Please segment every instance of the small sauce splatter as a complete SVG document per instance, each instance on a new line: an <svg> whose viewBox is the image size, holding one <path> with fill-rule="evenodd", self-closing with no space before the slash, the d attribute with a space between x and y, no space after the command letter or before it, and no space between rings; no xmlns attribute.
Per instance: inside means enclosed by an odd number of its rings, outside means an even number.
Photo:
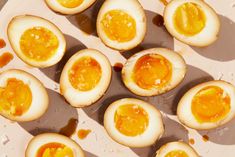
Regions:
<svg viewBox="0 0 235 157"><path fill-rule="evenodd" d="M202 138L204 142L205 142L209 141L209 137L207 135L203 135Z"/></svg>
<svg viewBox="0 0 235 157"><path fill-rule="evenodd" d="M0 48L4 48L6 45L5 41L2 39L0 39Z"/></svg>
<svg viewBox="0 0 235 157"><path fill-rule="evenodd" d="M91 131L92 130L87 129L89 130L81 129L78 131L78 135L79 139L85 139Z"/></svg>
<svg viewBox="0 0 235 157"><path fill-rule="evenodd" d="M113 67L116 72L121 72L123 67L123 64L118 62L119 63L115 63L115 65Z"/></svg>
<svg viewBox="0 0 235 157"><path fill-rule="evenodd" d="M68 137L71 137L76 130L78 122L78 120L74 118L71 118L66 126L61 129L59 133Z"/></svg>
<svg viewBox="0 0 235 157"><path fill-rule="evenodd" d="M168 1L166 0L160 0L160 2L161 2L166 6L168 3Z"/></svg>
<svg viewBox="0 0 235 157"><path fill-rule="evenodd" d="M8 52L3 53L0 57L0 68L4 67L6 65L14 58L12 54Z"/></svg>
<svg viewBox="0 0 235 157"><path fill-rule="evenodd" d="M164 24L164 20L162 16L160 15L156 15L152 20L153 24L154 24L159 27L162 27Z"/></svg>
<svg viewBox="0 0 235 157"><path fill-rule="evenodd" d="M191 145L195 144L195 140L191 138L190 140L189 138L189 142Z"/></svg>
<svg viewBox="0 0 235 157"><path fill-rule="evenodd" d="M89 35L93 34L96 30L96 26L95 21L91 21L93 20L86 15L84 14L79 14L77 15L76 16L76 20L79 27L79 29L80 29L85 33Z"/></svg>

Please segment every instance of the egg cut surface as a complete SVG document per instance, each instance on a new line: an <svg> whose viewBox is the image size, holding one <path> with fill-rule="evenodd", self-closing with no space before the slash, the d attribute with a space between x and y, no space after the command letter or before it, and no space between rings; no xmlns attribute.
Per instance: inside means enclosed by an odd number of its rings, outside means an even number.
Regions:
<svg viewBox="0 0 235 157"><path fill-rule="evenodd" d="M69 138L65 136L59 134L53 133L45 133L36 136L30 141L26 149L25 154L26 157L85 157L83 150L81 148L76 142Z"/></svg>
<svg viewBox="0 0 235 157"><path fill-rule="evenodd" d="M180 121L188 127L200 130L212 129L223 125L233 119L235 115L235 87L231 84L224 81L208 81L210 82L203 83L196 86L191 89L183 96L179 102L177 110L177 114Z"/></svg>
<svg viewBox="0 0 235 157"><path fill-rule="evenodd" d="M104 117L104 126L107 132L113 140L123 145L130 147L144 147L149 146L155 143L159 139L160 139L164 132L164 128L162 119L161 114L155 107L148 103L141 100L136 99L132 98L124 98L114 102L109 106L105 112Z"/></svg>
<svg viewBox="0 0 235 157"><path fill-rule="evenodd" d="M58 27L49 21L40 17L32 15L20 15L22 16L17 16L12 19L8 25L7 32L10 43L13 49L19 58L20 58L26 63L32 66L41 68L48 67L54 65L59 62L62 58L65 52L66 46L66 42L62 32L60 31Z"/></svg>
<svg viewBox="0 0 235 157"><path fill-rule="evenodd" d="M220 22L217 14L216 13L205 1L201 0L172 0L166 7L164 11L164 19L165 25L169 33L177 39L189 45L201 47L207 46L211 44L217 40L219 31L220 29Z"/></svg>
<svg viewBox="0 0 235 157"><path fill-rule="evenodd" d="M186 64L183 58L176 52L163 48L154 48L148 49L137 53L128 59L124 66L122 70L122 79L126 87L132 92L137 95L144 96L152 96L161 94L166 92L172 89L178 85L182 81L185 76L186 72Z"/></svg>
<svg viewBox="0 0 235 157"><path fill-rule="evenodd" d="M64 68L61 75L60 82L61 89L61 93L70 104L75 107L82 107L90 105L95 102L102 97L109 86L111 79L112 72L110 63L107 57L97 50L91 49L85 49L78 52L69 59Z"/></svg>
<svg viewBox="0 0 235 157"><path fill-rule="evenodd" d="M32 75L28 73L21 70L13 69L12 70L8 70L1 73L0 76L0 114L5 117L11 120L20 122L23 121L31 121L36 119L42 116L46 111L48 107L49 101L48 95L46 90L41 82L36 78Z"/></svg>
<svg viewBox="0 0 235 157"><path fill-rule="evenodd" d="M98 35L105 45L114 49L119 50L127 50L131 49L135 47L142 42L146 33L146 16L144 12L144 10L138 1L139 0L106 0L103 4L98 14L97 21L97 31Z"/></svg>

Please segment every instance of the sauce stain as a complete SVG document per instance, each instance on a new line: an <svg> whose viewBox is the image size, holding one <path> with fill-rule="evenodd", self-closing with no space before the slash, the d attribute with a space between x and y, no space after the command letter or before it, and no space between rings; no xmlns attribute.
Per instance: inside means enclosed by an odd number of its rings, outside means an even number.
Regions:
<svg viewBox="0 0 235 157"><path fill-rule="evenodd" d="M159 27L162 27L164 25L164 21L163 16L159 15L156 15L152 20L153 24L154 24Z"/></svg>
<svg viewBox="0 0 235 157"><path fill-rule="evenodd" d="M166 0L160 0L160 2L161 2L166 6L168 3L168 1Z"/></svg>
<svg viewBox="0 0 235 157"><path fill-rule="evenodd" d="M5 41L2 39L0 39L0 48L4 48L6 45Z"/></svg>
<svg viewBox="0 0 235 157"><path fill-rule="evenodd" d="M86 15L84 14L79 14L77 15L76 16L76 20L79 27L79 29L80 29L85 33L89 35L93 34L96 30L96 26L95 21L91 21L93 20Z"/></svg>
<svg viewBox="0 0 235 157"><path fill-rule="evenodd" d="M8 64L14 57L11 53L7 52L3 53L0 57L0 68L1 68Z"/></svg>
<svg viewBox="0 0 235 157"><path fill-rule="evenodd" d="M191 145L195 144L195 141L192 137L190 140L189 138L189 142Z"/></svg>
<svg viewBox="0 0 235 157"><path fill-rule="evenodd" d="M118 62L119 63L115 63L115 65L113 67L114 71L119 72L121 72L123 67L123 64Z"/></svg>
<svg viewBox="0 0 235 157"><path fill-rule="evenodd" d="M80 129L77 134L78 134L79 139L83 139L82 140L86 138L91 131L92 130L87 129L89 130L81 129Z"/></svg>
<svg viewBox="0 0 235 157"><path fill-rule="evenodd" d="M209 137L207 135L203 135L202 138L204 142L208 142L209 141Z"/></svg>
<svg viewBox="0 0 235 157"><path fill-rule="evenodd" d="M62 128L61 129L59 132L59 133L68 137L71 137L76 130L78 122L78 120L74 118L71 118L68 123L67 125Z"/></svg>

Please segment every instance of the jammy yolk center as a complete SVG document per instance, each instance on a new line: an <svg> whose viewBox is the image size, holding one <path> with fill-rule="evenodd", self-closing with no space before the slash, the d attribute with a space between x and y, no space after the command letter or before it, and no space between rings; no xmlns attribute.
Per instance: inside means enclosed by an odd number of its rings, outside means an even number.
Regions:
<svg viewBox="0 0 235 157"><path fill-rule="evenodd" d="M204 28L206 24L206 17L203 11L199 5L189 2L183 4L177 8L174 14L173 19L176 30L181 34L185 35L186 36L193 36L201 32Z"/></svg>
<svg viewBox="0 0 235 157"><path fill-rule="evenodd" d="M229 96L224 90L219 87L215 86L208 86L199 91L193 98L192 102L192 106L191 109L193 114L198 121L202 123L205 122L215 122L224 118L229 112L231 107L230 104L231 101Z"/></svg>
<svg viewBox="0 0 235 157"><path fill-rule="evenodd" d="M20 116L27 111L30 107L32 100L32 94L30 89L28 85L24 84L24 82L20 80L13 78L7 80L7 84L6 87L0 87L0 110L3 110L1 111L6 112L14 116Z"/></svg>
<svg viewBox="0 0 235 157"><path fill-rule="evenodd" d="M62 144L58 143L50 143L46 144L40 147L38 151L37 152L37 156L35 157L74 157L73 150L70 148Z"/></svg>
<svg viewBox="0 0 235 157"><path fill-rule="evenodd" d="M57 37L54 33L47 29L42 27L34 27L25 31L22 35L20 39L20 46L21 50L26 57L33 60L38 61L45 61L51 58L56 52L59 46L59 42Z"/></svg>
<svg viewBox="0 0 235 157"><path fill-rule="evenodd" d="M79 6L83 3L84 0L57 0L61 5L67 8L75 8Z"/></svg>
<svg viewBox="0 0 235 157"><path fill-rule="evenodd" d="M132 16L125 12L121 10L111 10L104 15L101 21L101 24L104 31L108 37L109 39L120 42L127 42L132 40L136 35L136 22L134 18Z"/></svg>
<svg viewBox="0 0 235 157"><path fill-rule="evenodd" d="M115 114L114 120L115 122L116 127L119 131L121 133L127 136L131 136L133 137L141 134L144 133L144 132L148 126L149 122L148 114L146 112L143 108L137 105L127 104L128 105L123 105L118 108Z"/></svg>
<svg viewBox="0 0 235 157"><path fill-rule="evenodd" d="M132 76L136 84L140 87L144 89L159 88L163 87L165 85L170 81L172 74L172 66L170 62L167 59L160 55L154 54L150 55L146 55L140 58L139 58L134 67L133 76Z"/></svg>
<svg viewBox="0 0 235 157"><path fill-rule="evenodd" d="M79 90L82 91L87 91L91 90L96 87L100 80L102 75L102 70L100 64L94 59L90 57L83 57L76 61L72 67L69 71L69 78L70 82L74 88Z"/></svg>
<svg viewBox="0 0 235 157"><path fill-rule="evenodd" d="M173 151L172 151L166 154L165 157L189 157L185 151L179 150L175 150Z"/></svg>

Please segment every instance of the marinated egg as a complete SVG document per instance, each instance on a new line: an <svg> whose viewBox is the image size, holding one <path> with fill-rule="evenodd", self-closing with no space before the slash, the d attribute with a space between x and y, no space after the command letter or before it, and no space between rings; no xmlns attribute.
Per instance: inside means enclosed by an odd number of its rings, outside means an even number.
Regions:
<svg viewBox="0 0 235 157"><path fill-rule="evenodd" d="M48 95L46 90L41 82L29 73L20 70L12 69L14 70L9 70L5 71L0 74L0 114L5 117L11 120L16 121L31 121L36 119L43 115L46 111L48 107L49 101Z"/></svg>
<svg viewBox="0 0 235 157"><path fill-rule="evenodd" d="M132 98L126 98L115 101L111 104L105 112L104 117L104 126L107 132L110 136L112 138L117 142L126 146L133 147L143 147L148 146L153 144L163 135L164 129L161 113L153 106L144 101Z"/></svg>
<svg viewBox="0 0 235 157"><path fill-rule="evenodd" d="M99 12L97 19L97 32L99 36L104 43L106 45L114 49L121 50L127 50L136 47L143 40L146 33L146 17L143 9L138 0L106 0L103 4Z"/></svg>
<svg viewBox="0 0 235 157"><path fill-rule="evenodd" d="M154 48L148 49L137 53L128 59L124 66L122 70L122 79L125 85L129 90L138 95L143 96L151 96L161 94L166 92L172 89L178 85L183 79L185 75L186 71L186 64L183 58L177 53L173 51L163 48Z"/></svg>
<svg viewBox="0 0 235 157"><path fill-rule="evenodd" d="M26 63L33 66L42 68L51 66L59 62L62 58L65 52L66 44L65 38L60 30L53 24L47 20L40 17L29 15L23 15L21 16L17 16L12 19L8 26L7 32L10 43L16 54Z"/></svg>
<svg viewBox="0 0 235 157"><path fill-rule="evenodd" d="M178 117L180 121L188 127L200 130L210 129L218 127L226 123L232 119L235 115L235 87L231 84L224 81L211 81L209 82L203 83L194 87L187 92L181 99L178 105L177 112Z"/></svg>
<svg viewBox="0 0 235 157"><path fill-rule="evenodd" d="M179 40L187 44L194 46L198 46L200 47L207 46L215 42L218 37L218 35L220 28L220 22L217 14L216 13L205 1L201 0L172 0L166 7L164 13L164 17L165 25L170 34Z"/></svg>
<svg viewBox="0 0 235 157"><path fill-rule="evenodd" d="M102 97L109 86L111 79L112 72L111 71L111 66L109 61L106 56L105 56L100 52L96 50L92 49L85 49L78 52L69 59L64 68L61 75L60 82L61 89L61 93L70 104L75 107L82 107L90 105L95 102Z"/></svg>

